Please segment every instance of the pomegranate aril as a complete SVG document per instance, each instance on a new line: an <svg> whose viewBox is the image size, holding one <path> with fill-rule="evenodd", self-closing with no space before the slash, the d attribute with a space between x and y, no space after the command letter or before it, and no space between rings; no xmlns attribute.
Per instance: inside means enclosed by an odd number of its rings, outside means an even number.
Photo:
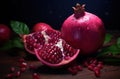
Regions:
<svg viewBox="0 0 120 79"><path fill-rule="evenodd" d="M82 71L82 68L79 64L77 67L77 70Z"/></svg>
<svg viewBox="0 0 120 79"><path fill-rule="evenodd" d="M98 63L97 67L101 69L103 68L103 64L99 63Z"/></svg>
<svg viewBox="0 0 120 79"><path fill-rule="evenodd" d="M19 77L21 75L21 71L17 71L15 74L16 77Z"/></svg>
<svg viewBox="0 0 120 79"><path fill-rule="evenodd" d="M20 68L20 70L21 72L25 72L27 70L25 69L27 68L24 67Z"/></svg>
<svg viewBox="0 0 120 79"><path fill-rule="evenodd" d="M94 64L97 64L98 61L95 59L95 61L94 59L92 63Z"/></svg>
<svg viewBox="0 0 120 79"><path fill-rule="evenodd" d="M33 47L34 45L34 48L41 48L42 45L39 43L34 43Z"/></svg>
<svg viewBox="0 0 120 79"><path fill-rule="evenodd" d="M90 66L95 67L96 65L97 64L94 63L90 64Z"/></svg>
<svg viewBox="0 0 120 79"><path fill-rule="evenodd" d="M33 36L26 36L26 42L30 40L29 39L33 38L31 37Z"/></svg>
<svg viewBox="0 0 120 79"><path fill-rule="evenodd" d="M94 71L94 72L96 76L96 77L100 77L100 72L101 71L98 70Z"/></svg>
<svg viewBox="0 0 120 79"><path fill-rule="evenodd" d="M12 72L16 71L15 70L15 67L11 67L10 70Z"/></svg>
<svg viewBox="0 0 120 79"><path fill-rule="evenodd" d="M89 70L93 71L94 69L94 67L90 65L88 67Z"/></svg>
<svg viewBox="0 0 120 79"><path fill-rule="evenodd" d="M21 68L27 67L27 63L26 62L22 62L20 65Z"/></svg>
<svg viewBox="0 0 120 79"><path fill-rule="evenodd" d="M69 60L70 58L70 56L68 55L64 57L65 60Z"/></svg>
<svg viewBox="0 0 120 79"><path fill-rule="evenodd" d="M40 79L40 78L39 74L35 73L34 72L32 76L33 78L34 79Z"/></svg>
<svg viewBox="0 0 120 79"><path fill-rule="evenodd" d="M96 66L96 67L93 68L94 71L100 71L100 68Z"/></svg>
<svg viewBox="0 0 120 79"><path fill-rule="evenodd" d="M14 74L12 73L10 73L6 75L6 78L8 79L12 79L14 76Z"/></svg>

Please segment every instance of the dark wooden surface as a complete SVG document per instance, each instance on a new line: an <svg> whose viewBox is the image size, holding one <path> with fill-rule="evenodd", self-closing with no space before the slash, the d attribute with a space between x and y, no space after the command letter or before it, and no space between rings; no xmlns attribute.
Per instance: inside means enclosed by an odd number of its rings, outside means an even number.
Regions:
<svg viewBox="0 0 120 79"><path fill-rule="evenodd" d="M99 78L95 76L93 72L88 70L87 68L83 68L83 71L79 71L77 75L72 75L64 70L65 69L61 70L63 69L60 70L56 69L51 69L44 66L37 60L27 60L25 61L29 64L33 64L37 67L39 68L35 71L39 73L41 78L39 79L120 79L120 66L105 65L103 69L101 71L101 76ZM0 51L1 56L0 54L0 79L4 79L7 73L8 74L10 71L10 67L14 67L18 66L18 61L19 57L17 56L11 56L7 54L9 53L1 52ZM22 73L20 77L14 79L33 79L31 73L32 75L32 72L28 70L26 71L23 73Z"/></svg>

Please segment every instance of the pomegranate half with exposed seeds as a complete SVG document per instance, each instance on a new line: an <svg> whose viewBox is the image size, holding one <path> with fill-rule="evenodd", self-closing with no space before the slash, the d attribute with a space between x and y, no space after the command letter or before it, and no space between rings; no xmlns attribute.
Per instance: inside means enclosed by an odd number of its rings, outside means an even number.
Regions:
<svg viewBox="0 0 120 79"><path fill-rule="evenodd" d="M84 8L85 5L82 5L82 6L78 3L77 2L76 7L73 7L74 11L74 14L73 14L66 19L63 24L61 28L62 35L65 40L72 46L75 48L79 48L80 49L82 54L87 55L91 54L97 51L103 44L105 36L105 30L104 25L101 19L97 16L91 13L85 11Z"/></svg>
<svg viewBox="0 0 120 79"><path fill-rule="evenodd" d="M61 36L61 32L60 32L56 30L55 30L47 29L49 30L45 30L38 32L36 32L26 35L23 36L24 44L25 47L27 51L33 54L35 54L40 61L48 66L55 67L56 67L67 64L73 61L78 55L80 51L79 49L75 49L71 46L65 42L66 41L62 39Z"/></svg>

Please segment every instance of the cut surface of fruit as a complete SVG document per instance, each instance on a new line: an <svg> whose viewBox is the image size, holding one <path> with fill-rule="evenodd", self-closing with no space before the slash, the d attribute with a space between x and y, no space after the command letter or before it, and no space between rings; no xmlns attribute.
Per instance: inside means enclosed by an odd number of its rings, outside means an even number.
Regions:
<svg viewBox="0 0 120 79"><path fill-rule="evenodd" d="M36 32L26 35L23 35L22 39L23 39L25 49L30 53L32 54L36 54L34 52L34 48L37 49L39 49L37 48L41 49L41 47L45 44L52 42L52 43L56 42L56 41L61 35L62 34L58 31L54 30L42 30L44 31Z"/></svg>

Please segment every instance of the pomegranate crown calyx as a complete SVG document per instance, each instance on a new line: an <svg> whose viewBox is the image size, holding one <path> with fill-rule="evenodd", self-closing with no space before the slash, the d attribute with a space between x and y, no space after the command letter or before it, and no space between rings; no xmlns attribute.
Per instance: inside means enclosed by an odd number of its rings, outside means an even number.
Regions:
<svg viewBox="0 0 120 79"><path fill-rule="evenodd" d="M86 4L80 5L78 2L75 7L72 7L74 11L74 13L80 13L84 12L85 8L84 9L85 5Z"/></svg>

